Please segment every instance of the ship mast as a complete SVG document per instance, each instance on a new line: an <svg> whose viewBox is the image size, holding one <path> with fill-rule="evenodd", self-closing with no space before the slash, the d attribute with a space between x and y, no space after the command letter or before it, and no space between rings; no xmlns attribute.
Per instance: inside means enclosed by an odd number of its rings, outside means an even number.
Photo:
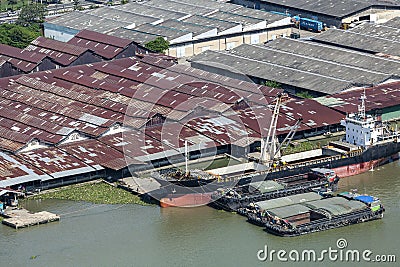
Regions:
<svg viewBox="0 0 400 267"><path fill-rule="evenodd" d="M188 144L186 139L185 142L185 175L187 176L189 175L188 164L189 153L188 152Z"/></svg>
<svg viewBox="0 0 400 267"><path fill-rule="evenodd" d="M363 93L360 98L361 102L361 105L358 106L358 109L360 117L364 119L366 118L365 104L366 96L365 91L365 87Z"/></svg>

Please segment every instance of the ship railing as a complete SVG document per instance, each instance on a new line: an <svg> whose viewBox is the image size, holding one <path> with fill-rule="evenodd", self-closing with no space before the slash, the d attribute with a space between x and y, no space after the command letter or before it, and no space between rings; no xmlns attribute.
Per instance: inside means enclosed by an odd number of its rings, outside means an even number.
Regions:
<svg viewBox="0 0 400 267"><path fill-rule="evenodd" d="M317 159L303 162L299 163L291 164L289 163L283 166L278 166L274 168L270 168L269 170L263 171L258 172L250 174L242 174L237 176L233 176L229 178L224 178L224 181L228 182L231 181L237 180L248 177L250 178L251 176L256 174L261 175L265 174L278 172L280 171L289 170L297 168L311 166L315 164L329 162L343 158L342 157L342 155L334 155L336 156L331 156L320 159ZM358 152L361 154L362 151Z"/></svg>
<svg viewBox="0 0 400 267"><path fill-rule="evenodd" d="M400 134L394 134L392 135L388 135L378 136L378 141L384 141L393 140L397 140L400 136Z"/></svg>

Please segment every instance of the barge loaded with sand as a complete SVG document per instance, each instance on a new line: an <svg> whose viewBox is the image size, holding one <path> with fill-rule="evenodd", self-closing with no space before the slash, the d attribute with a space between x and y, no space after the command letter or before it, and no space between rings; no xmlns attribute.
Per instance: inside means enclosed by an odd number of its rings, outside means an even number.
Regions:
<svg viewBox="0 0 400 267"><path fill-rule="evenodd" d="M337 195L338 196L324 195L311 192L303 194L253 203L250 204L245 208L238 209L238 213L247 217L249 222L266 228L266 231L272 234L280 236L297 236L365 222L382 218L385 210L379 199L375 197L361 194L345 192Z"/></svg>
<svg viewBox="0 0 400 267"><path fill-rule="evenodd" d="M335 191L339 180L335 172L329 169L321 168L313 168L310 173L271 180L257 182L253 182L244 186L239 186L229 189L220 189L211 195L212 201L210 205L218 209L222 209L228 211L236 211L247 206L251 203L288 196L314 191Z"/></svg>

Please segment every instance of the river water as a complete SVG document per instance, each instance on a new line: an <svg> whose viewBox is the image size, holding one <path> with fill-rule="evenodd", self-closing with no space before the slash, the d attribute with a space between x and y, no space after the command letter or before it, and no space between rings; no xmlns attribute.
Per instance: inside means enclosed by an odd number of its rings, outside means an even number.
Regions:
<svg viewBox="0 0 400 267"><path fill-rule="evenodd" d="M235 214L215 210L208 207L190 208L170 208L164 209L154 206L124 205L96 205L88 203L52 200L41 201L31 200L26 203L26 207L33 211L47 210L62 215L62 221L18 230L0 224L0 266L163 266L274 266L283 264L275 257L271 263L270 258L261 262L257 257L257 252L267 245L269 250L297 250L312 249L319 252L330 247L337 249L336 241L340 238L345 238L347 242L347 249L371 250L373 254L393 254L399 257L400 239L399 223L400 219L400 162L394 162L367 173L347 178L341 180L339 186L341 191L358 188L359 193L367 193L380 197L386 209L385 219L293 238L280 238L264 232L262 228L247 223L244 217ZM346 266L365 265L365 262L359 263L334 262L328 259L324 259L325 266ZM293 262L289 260L286 264L298 266L320 266L321 262ZM370 266L400 266L393 263L369 263Z"/></svg>

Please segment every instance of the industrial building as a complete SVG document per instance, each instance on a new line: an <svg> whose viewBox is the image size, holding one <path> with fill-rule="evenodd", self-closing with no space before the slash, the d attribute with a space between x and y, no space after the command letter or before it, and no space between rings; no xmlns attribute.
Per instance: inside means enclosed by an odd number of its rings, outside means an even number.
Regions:
<svg viewBox="0 0 400 267"><path fill-rule="evenodd" d="M400 25L399 19L394 19L383 24L379 25L368 23L362 24L348 31L336 30L330 30L319 35L313 38L313 41L349 49L377 55L389 58L400 59L400 43L399 39Z"/></svg>
<svg viewBox="0 0 400 267"><path fill-rule="evenodd" d="M285 38L282 38L269 42L263 46L245 44L229 51L207 51L190 59L192 66L203 70L210 71L239 79L245 75L257 83L268 81L275 81L281 84L286 91L295 94L303 91L307 91L316 96L328 94L333 94L356 87L365 87L372 86L382 83L400 79L400 62L398 61L372 55L307 41ZM321 38L327 32L316 38Z"/></svg>
<svg viewBox="0 0 400 267"><path fill-rule="evenodd" d="M270 103L281 90L237 80L176 64L159 56L147 54L140 57L131 57L34 73L17 77L0 79L1 94L0 99L0 188L23 184L28 188L46 188L103 177L119 178L130 175L129 169L136 171L183 160L184 142L188 143L191 158L222 153L241 153L248 152L267 130L270 120ZM304 123L299 132L304 132L337 126L342 114L311 100L306 101L286 98L282 107L283 111L278 122L278 136L287 133L297 118L303 117Z"/></svg>
<svg viewBox="0 0 400 267"><path fill-rule="evenodd" d="M222 50L231 49L244 43L251 44L259 44L283 36L290 36L292 23L289 17L262 11L248 9L243 6L209 0L196 1L180 0L150 0L148 1L134 2L119 6L111 7L105 7L85 12L72 12L47 21L44 25L44 36L58 40L67 42L81 30L86 29L136 41L142 46L158 37L162 37L170 42L170 46L166 54L172 56L180 58L195 55L207 50Z"/></svg>
<svg viewBox="0 0 400 267"><path fill-rule="evenodd" d="M51 59L45 55L29 51L25 51L22 49L2 44L0 44L0 77L3 77L21 74L25 73L29 73L35 71L41 71L49 69L55 68L55 66Z"/></svg>
<svg viewBox="0 0 400 267"><path fill-rule="evenodd" d="M329 27L346 28L353 22L360 21L368 21L381 23L400 15L400 4L395 1L373 0L374 1L364 0L346 0L336 1L332 0L328 1L320 0L315 1L301 0L288 0L284 1L274 0L231 0L232 3L239 4L247 7L265 10L291 14L292 16L297 15L303 17L320 21L324 23Z"/></svg>
<svg viewBox="0 0 400 267"><path fill-rule="evenodd" d="M26 48L22 49L0 44L0 78L10 76L66 67L116 59L133 56L137 54L144 54L150 51L131 40L130 40L103 34L87 30L83 30L76 35L67 43L48 38L40 37L34 40Z"/></svg>

